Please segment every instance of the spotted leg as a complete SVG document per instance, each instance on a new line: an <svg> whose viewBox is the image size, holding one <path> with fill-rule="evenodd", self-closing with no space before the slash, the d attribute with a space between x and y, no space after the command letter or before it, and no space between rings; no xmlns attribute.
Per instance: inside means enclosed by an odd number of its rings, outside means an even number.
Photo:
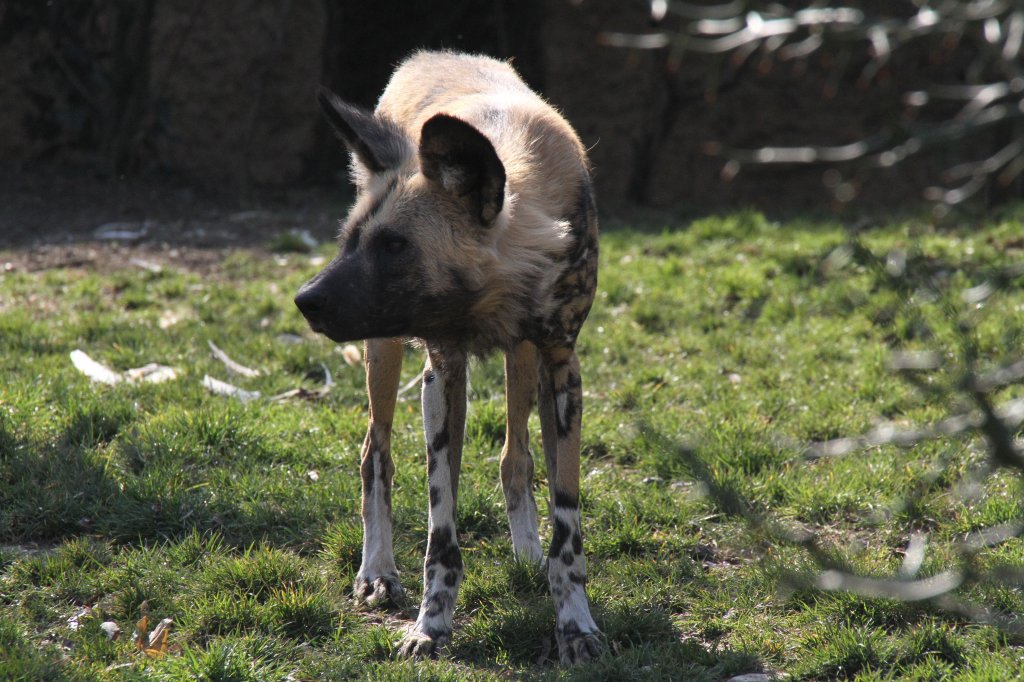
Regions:
<svg viewBox="0 0 1024 682"><path fill-rule="evenodd" d="M534 399L537 383L537 358L536 347L528 342L523 342L507 353L505 362L507 416L506 437L501 459L501 480L504 493L514 552L517 557L540 564L543 556L538 533L537 509L532 490L534 464L529 448L528 420Z"/></svg>
<svg viewBox="0 0 1024 682"><path fill-rule="evenodd" d="M361 459L363 542L362 562L354 583L354 595L357 600L371 606L400 603L404 597L393 555L391 491L394 467L390 451L390 441L403 353L402 342L392 339L371 339L365 343L365 360L369 401L369 422Z"/></svg>
<svg viewBox="0 0 1024 682"><path fill-rule="evenodd" d="M582 388L578 359L572 347L545 348L540 361L539 407L551 497L552 538L548 556L548 579L556 610L556 637L561 663L566 664L593 659L602 653L601 634L591 615L585 591L586 579L586 562L583 554L579 507L580 436L582 401Z"/></svg>
<svg viewBox="0 0 1024 682"><path fill-rule="evenodd" d="M399 644L399 653L411 657L434 657L451 636L454 608L458 590L463 577L463 566L455 529L455 515L459 474L466 413L466 358L463 354L430 348L428 363L423 375L422 408L427 450L429 505L428 543L424 565L424 590L418 617L412 629Z"/></svg>

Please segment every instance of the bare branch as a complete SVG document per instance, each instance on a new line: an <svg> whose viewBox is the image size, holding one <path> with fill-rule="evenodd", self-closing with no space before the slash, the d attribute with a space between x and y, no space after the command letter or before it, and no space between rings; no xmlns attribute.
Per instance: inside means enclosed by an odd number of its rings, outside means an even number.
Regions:
<svg viewBox="0 0 1024 682"><path fill-rule="evenodd" d="M841 591L850 592L864 597L894 599L904 601L918 601L934 599L947 594L963 585L965 576L961 571L955 570L945 571L934 576L914 581L906 581L863 577L834 570L825 570L817 579L816 586L825 591Z"/></svg>
<svg viewBox="0 0 1024 682"><path fill-rule="evenodd" d="M862 87L871 84L899 51L925 39L950 39L974 44L977 54L963 82L939 84L905 93L906 106L917 109L939 101L964 102L959 112L930 123L898 124L846 145L767 146L757 149L736 149L717 143L706 146L709 152L730 159L726 176L734 176L742 164L859 164L867 168L890 167L927 150L959 143L995 126L1024 119L1024 65L1020 62L1024 43L1024 7L1008 0L915 0L916 12L903 18L869 16L856 7L819 5L795 10L777 3L729 2L706 6L668 0L657 0L660 16L670 14L683 20L681 28L644 34L604 33L598 37L603 44L630 49L672 49L676 60L680 51L731 55L733 66L743 64L756 50L762 53L763 62L805 60L826 46L834 46L838 61L827 74L826 94L836 92L850 56L858 54L869 57L858 78ZM944 176L943 185L926 188L925 198L953 205L971 199L992 182L1008 185L1024 171L1024 144L1015 138L984 159L954 165ZM840 202L850 201L856 192L836 193ZM970 155L970 148L961 147L959 154ZM976 83L984 74L991 82ZM993 72L1002 78L991 79Z"/></svg>

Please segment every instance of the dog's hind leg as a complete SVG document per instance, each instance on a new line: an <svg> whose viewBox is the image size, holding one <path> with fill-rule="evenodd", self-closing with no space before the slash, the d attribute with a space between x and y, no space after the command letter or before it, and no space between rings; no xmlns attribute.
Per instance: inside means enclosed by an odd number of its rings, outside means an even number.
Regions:
<svg viewBox="0 0 1024 682"><path fill-rule="evenodd" d="M599 655L603 647L599 630L591 615L585 591L586 579L586 562L583 552L579 505L580 439L582 400L582 388L579 363L573 347L558 346L544 349L541 354L539 388L539 407L551 495L550 518L553 531L548 557L548 579L556 610L556 636L561 661L566 664L589 660Z"/></svg>
<svg viewBox="0 0 1024 682"><path fill-rule="evenodd" d="M423 598L416 623L400 644L399 651L403 656L433 657L450 638L457 592L463 577L463 564L457 540L455 521L458 483L466 415L466 357L457 351L447 353L431 348L423 377L422 396L423 419L427 450L429 506L429 528L424 570Z"/></svg>
<svg viewBox="0 0 1024 682"><path fill-rule="evenodd" d="M528 420L533 405L537 383L537 357L536 348L531 342L523 342L506 353L505 368L507 418L506 437L501 459L501 480L505 497L514 553L519 558L539 563L543 556L538 533L537 509L532 489L534 465L529 448Z"/></svg>
<svg viewBox="0 0 1024 682"><path fill-rule="evenodd" d="M371 339L365 343L365 361L369 399L369 422L361 458L363 545L362 561L354 584L354 595L357 600L372 606L401 603L404 596L393 555L391 494L394 466L390 450L392 424L397 396L403 352L402 341L394 339Z"/></svg>

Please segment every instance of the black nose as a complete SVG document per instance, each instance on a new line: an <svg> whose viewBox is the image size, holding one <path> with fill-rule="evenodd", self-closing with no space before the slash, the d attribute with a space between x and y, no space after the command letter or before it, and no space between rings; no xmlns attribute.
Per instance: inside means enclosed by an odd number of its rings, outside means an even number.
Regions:
<svg viewBox="0 0 1024 682"><path fill-rule="evenodd" d="M296 305L302 313L308 320L317 317L324 310L326 303L326 297L322 291L316 286L309 286L301 288L294 300Z"/></svg>

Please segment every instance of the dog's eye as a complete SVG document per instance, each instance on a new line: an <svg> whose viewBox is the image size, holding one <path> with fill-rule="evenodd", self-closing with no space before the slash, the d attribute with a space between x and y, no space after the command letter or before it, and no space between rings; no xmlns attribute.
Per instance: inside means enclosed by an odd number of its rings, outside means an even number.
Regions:
<svg viewBox="0 0 1024 682"><path fill-rule="evenodd" d="M408 240L400 235L388 235L382 239L382 247L385 252L391 255L396 255L404 251L408 244Z"/></svg>

